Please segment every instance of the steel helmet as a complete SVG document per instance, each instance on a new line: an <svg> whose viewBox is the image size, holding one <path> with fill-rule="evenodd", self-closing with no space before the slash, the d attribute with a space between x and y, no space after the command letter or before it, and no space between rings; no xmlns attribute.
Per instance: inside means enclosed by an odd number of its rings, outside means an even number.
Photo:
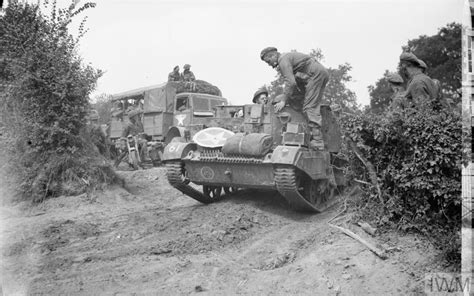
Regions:
<svg viewBox="0 0 474 296"><path fill-rule="evenodd" d="M266 88L262 88L262 89L257 90L254 95L252 101L254 103L256 103L258 97L262 94L266 94L268 97L268 92Z"/></svg>

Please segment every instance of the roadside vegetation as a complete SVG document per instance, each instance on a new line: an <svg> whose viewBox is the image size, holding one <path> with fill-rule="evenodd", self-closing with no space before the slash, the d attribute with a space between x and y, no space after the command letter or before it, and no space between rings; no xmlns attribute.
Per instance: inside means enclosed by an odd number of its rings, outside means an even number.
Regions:
<svg viewBox="0 0 474 296"><path fill-rule="evenodd" d="M19 188L24 197L37 202L46 198L67 194L79 194L118 181L118 179L106 160L99 154L95 146L91 144L91 138L87 128L87 115L89 111L89 96L102 72L84 64L78 53L79 40L86 33L84 17L78 28L77 37L73 37L67 27L86 10L95 7L94 3L87 3L77 7L74 0L68 8L57 8L56 1L43 1L43 7L25 2L11 1L0 20L0 91L1 118L4 136L10 144L12 171L21 181Z"/></svg>

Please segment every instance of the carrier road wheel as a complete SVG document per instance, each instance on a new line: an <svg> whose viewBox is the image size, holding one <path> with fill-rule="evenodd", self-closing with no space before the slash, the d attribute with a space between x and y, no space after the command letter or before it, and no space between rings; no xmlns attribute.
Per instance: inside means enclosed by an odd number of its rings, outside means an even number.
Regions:
<svg viewBox="0 0 474 296"><path fill-rule="evenodd" d="M331 185L327 179L321 179L319 180L306 180L304 191L304 195L307 200L317 209L322 209L328 206L325 205L334 197L335 190L334 186Z"/></svg>
<svg viewBox="0 0 474 296"><path fill-rule="evenodd" d="M216 201L222 198L222 187L220 186L211 186L203 185L203 192L205 196Z"/></svg>

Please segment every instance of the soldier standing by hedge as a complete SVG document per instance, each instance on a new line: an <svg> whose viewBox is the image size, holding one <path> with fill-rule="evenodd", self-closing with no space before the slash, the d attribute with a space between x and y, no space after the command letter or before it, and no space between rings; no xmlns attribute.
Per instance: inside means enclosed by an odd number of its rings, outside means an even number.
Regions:
<svg viewBox="0 0 474 296"><path fill-rule="evenodd" d="M404 82L402 77L397 73L389 73L387 76L387 80L393 92L393 93L390 99L390 104L388 108L389 113L390 112L399 112L406 108L406 102L405 95L406 97L405 89L403 85Z"/></svg>
<svg viewBox="0 0 474 296"><path fill-rule="evenodd" d="M321 121L320 108L325 87L329 79L329 74L326 68L309 55L297 52L284 53L280 54L275 47L268 47L263 49L260 55L261 59L281 73L285 80L286 84L281 101L275 104L275 109L277 113L286 105L287 101L294 100L298 105L302 105L302 110L307 119L312 134L311 147L314 149L324 149L324 144L321 131Z"/></svg>
<svg viewBox="0 0 474 296"><path fill-rule="evenodd" d="M408 80L406 94L407 103L412 105L417 108L422 108L438 99L438 88L432 79L425 74L426 64L412 53L404 52L400 56L400 71Z"/></svg>

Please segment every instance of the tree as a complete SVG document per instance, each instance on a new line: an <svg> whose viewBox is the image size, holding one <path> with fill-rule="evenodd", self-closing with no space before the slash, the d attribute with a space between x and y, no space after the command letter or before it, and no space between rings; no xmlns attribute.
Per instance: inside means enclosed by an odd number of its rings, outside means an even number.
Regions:
<svg viewBox="0 0 474 296"><path fill-rule="evenodd" d="M393 94L393 92L387 80L387 77L390 71L386 70L383 77L378 80L374 86L371 85L368 87L371 100L370 103L370 109L376 113L380 113L384 111L386 107L388 107L390 103L390 99Z"/></svg>
<svg viewBox="0 0 474 296"><path fill-rule="evenodd" d="M332 104L333 103L339 104L343 109L348 109L352 110L358 108L358 105L356 101L356 94L346 86L346 83L351 82L352 78L349 73L353 67L348 63L340 64L337 69L327 68L330 74L330 78L325 90L325 94L324 95L327 101Z"/></svg>
<svg viewBox="0 0 474 296"><path fill-rule="evenodd" d="M85 128L89 102L88 98L102 72L82 63L82 59L77 53L77 47L80 39L86 31L83 20L79 27L78 37L74 38L67 29L73 18L87 9L95 6L95 3L86 3L76 8L76 1L72 1L69 7L57 9L55 0L50 4L45 0L44 5L52 11L49 15L43 14L38 5L25 2L11 1L0 21L0 84L2 88L1 104L3 108L2 118L10 136L16 140L19 149L15 152L19 163L17 173L22 174L22 191L37 200L41 200L48 196L63 194L79 193L102 182L107 182L114 179L115 175L101 159L92 146Z"/></svg>
<svg viewBox="0 0 474 296"><path fill-rule="evenodd" d="M352 67L349 63L339 65L337 69L331 68L327 68L330 75L330 77L325 89L324 99L327 103L331 104L335 103L340 105L344 109L351 109L358 108L356 100L356 95L354 92L347 88L346 83L350 82L352 78L349 73ZM278 72L275 80L271 82L268 88L270 97L273 98L283 92L284 80L280 73ZM324 60L324 56L320 49L312 49L309 54L311 56L320 62Z"/></svg>
<svg viewBox="0 0 474 296"><path fill-rule="evenodd" d="M461 94L461 59L462 55L461 48L461 25L457 23L449 23L444 27L440 28L437 34L432 36L422 35L415 39L408 41L406 45L402 46L402 50L412 52L420 59L424 61L428 66L426 74L434 79L438 79L441 83L442 90L445 97L450 98L456 103L460 102ZM385 78L388 71L387 69L383 77L378 80L375 84L368 87L371 100L371 107L376 112L380 112L388 106L391 93L390 87Z"/></svg>
<svg viewBox="0 0 474 296"><path fill-rule="evenodd" d="M93 108L98 111L99 117L99 123L102 124L108 124L111 120L111 110L113 105L112 102L112 95L104 93L103 93L95 97L95 101L92 105Z"/></svg>

